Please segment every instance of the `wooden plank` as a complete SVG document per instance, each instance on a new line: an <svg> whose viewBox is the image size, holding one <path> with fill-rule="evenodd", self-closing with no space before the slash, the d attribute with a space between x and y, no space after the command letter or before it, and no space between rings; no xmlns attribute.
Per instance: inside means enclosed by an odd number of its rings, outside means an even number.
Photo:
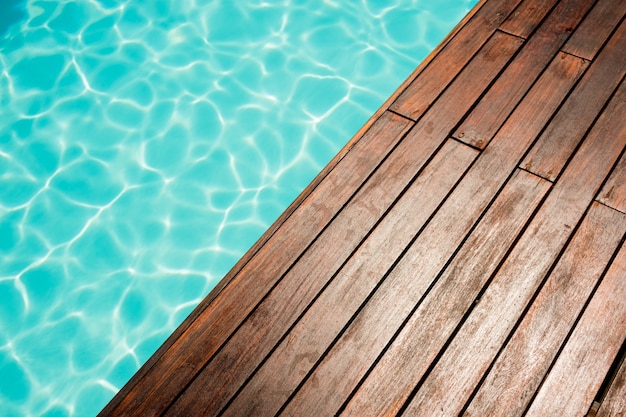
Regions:
<svg viewBox="0 0 626 417"><path fill-rule="evenodd" d="M626 144L626 135L608 140L600 134L602 128L597 125L590 133L522 237L506 260L481 299L429 375L407 408L408 415L419 415L429 409L433 415L443 415L440 410L453 414L460 412L492 362L544 278L556 260L575 226L579 221Z"/></svg>
<svg viewBox="0 0 626 417"><path fill-rule="evenodd" d="M496 269L550 187L550 183L524 171L517 171L456 255L385 354L352 397L342 414L358 416L390 415L398 412L412 391L414 387L468 310L491 275Z"/></svg>
<svg viewBox="0 0 626 417"><path fill-rule="evenodd" d="M391 105L390 110L416 120L425 112L436 99L454 79L462 69L481 48L486 41L490 38L498 26L518 4L521 0L504 0L500 1L487 1L443 49L439 52L438 56L425 67L420 74Z"/></svg>
<svg viewBox="0 0 626 417"><path fill-rule="evenodd" d="M121 415L135 413L142 416L159 415L178 394L179 390L189 382L256 305L273 285L331 220L359 186L374 170L380 162L395 146L413 123L392 113L385 113L327 174L323 181L309 194L268 241L221 292L220 296L195 315L195 319L171 345L133 385L133 389L118 402L111 403L100 415ZM352 174L348 177L344 176L346 171Z"/></svg>
<svg viewBox="0 0 626 417"><path fill-rule="evenodd" d="M538 27L542 20L550 11L558 0L526 0L500 25L499 29L510 34L524 38L528 38L534 30Z"/></svg>
<svg viewBox="0 0 626 417"><path fill-rule="evenodd" d="M626 42L626 21L624 21L590 67L559 112L548 126L531 151L520 165L530 171L547 179L552 180L556 179L578 144L626 73Z"/></svg>
<svg viewBox="0 0 626 417"><path fill-rule="evenodd" d="M621 212L626 213L626 154L624 154L601 191L598 198L598 201ZM618 115L626 115L626 106L622 100L621 109L613 114ZM619 116L615 118L619 120Z"/></svg>
<svg viewBox="0 0 626 417"><path fill-rule="evenodd" d="M574 325L586 302L618 247L626 230L626 215L598 203L594 203L563 255L504 350L500 355L464 414L468 416L497 416L510 417L523 415L532 398L557 355L570 330Z"/></svg>
<svg viewBox="0 0 626 417"><path fill-rule="evenodd" d="M384 271L382 265L391 264L418 232L468 167L477 155L476 151L455 141L449 140L422 173L357 251L298 323L290 332L222 416L265 415L274 415L324 351L378 283ZM205 371L212 382L231 381L229 364L215 360ZM226 356L237 353L244 356L248 351L244 346L236 346ZM212 390L212 395L221 396L224 390L219 388ZM189 411L176 405L174 414ZM219 408L202 410L203 415ZM261 361L257 357L254 365ZM241 369L241 359L237 365Z"/></svg>
<svg viewBox="0 0 626 417"><path fill-rule="evenodd" d="M609 389L606 396L602 402L598 411L597 417L623 417L626 413L626 360L623 360Z"/></svg>
<svg viewBox="0 0 626 417"><path fill-rule="evenodd" d="M525 416L538 416L559 415L570 416L585 415L592 403L625 338L626 332L626 285L626 246L623 246L584 312L580 320L536 396Z"/></svg>
<svg viewBox="0 0 626 417"><path fill-rule="evenodd" d="M537 31L522 48L519 53L481 100L476 107L457 129L453 136L462 141L478 148L484 149L505 120L552 59L570 34L561 28L578 24L594 1L590 0L564 0L559 3Z"/></svg>
<svg viewBox="0 0 626 417"><path fill-rule="evenodd" d="M568 41L562 50L565 52L590 60L594 58L602 45L622 19L626 13L626 0L599 0L592 10Z"/></svg>
<svg viewBox="0 0 626 417"><path fill-rule="evenodd" d="M330 415L334 414L385 347L474 224L503 185L530 144L582 71L585 63L578 58L568 56L557 59L521 106L495 140L481 155L475 164L398 264L383 282L377 291L302 386L285 409L286 414L301 414ZM421 271L417 277L414 271ZM524 120L523 129L519 127Z"/></svg>
<svg viewBox="0 0 626 417"><path fill-rule="evenodd" d="M249 360L249 366L253 369L292 325L374 225L379 218L417 174L427 160L446 138L450 131L484 89L488 80L496 75L521 44L520 39L504 34L496 34L477 55L445 94L440 97L432 108L371 177L348 206L339 215L331 227L320 236L277 286L272 296L265 300L229 343L238 345L241 350L250 353L250 358L242 354L237 354L236 361ZM203 372L203 377L192 384L178 402L176 409L185 408L189 404L201 405L197 400L190 401L211 379L211 372ZM467 100L457 100L461 93L467 94ZM227 358L229 350L216 359ZM274 317L271 323L267 321L267 317ZM338 240L343 243L339 246L335 245ZM211 403L219 401L210 398Z"/></svg>

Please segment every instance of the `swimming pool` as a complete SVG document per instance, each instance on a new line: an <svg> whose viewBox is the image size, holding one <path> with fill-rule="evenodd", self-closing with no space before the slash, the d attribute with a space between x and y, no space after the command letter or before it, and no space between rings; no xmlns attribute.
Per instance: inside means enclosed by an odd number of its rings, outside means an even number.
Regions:
<svg viewBox="0 0 626 417"><path fill-rule="evenodd" d="M0 26L0 303L0 411L6 416L94 416L400 83L477 0L417 1L359 1L249 0L242 2L207 0L157 1L153 0L11 1L2 3Z"/></svg>

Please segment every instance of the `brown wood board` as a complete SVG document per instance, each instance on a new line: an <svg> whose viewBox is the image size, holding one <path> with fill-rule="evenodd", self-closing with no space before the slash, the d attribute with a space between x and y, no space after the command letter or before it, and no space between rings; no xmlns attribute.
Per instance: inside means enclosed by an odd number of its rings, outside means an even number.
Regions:
<svg viewBox="0 0 626 417"><path fill-rule="evenodd" d="M559 112L546 129L521 166L530 171L550 180L555 180L581 140L626 73L626 44L626 21L624 21L595 60L591 64L587 72Z"/></svg>
<svg viewBox="0 0 626 417"><path fill-rule="evenodd" d="M484 149L512 111L553 58L570 34L562 30L562 26L573 27L581 20L593 3L593 0L570 0L560 2L538 29L523 46L518 54L468 116L456 130L453 136L477 148Z"/></svg>
<svg viewBox="0 0 626 417"><path fill-rule="evenodd" d="M622 19L626 13L626 0L599 0L592 10L582 23L576 30L563 48L563 51L589 60L593 59L602 45Z"/></svg>
<svg viewBox="0 0 626 417"><path fill-rule="evenodd" d="M460 412L467 400L494 358L548 272L557 259L564 245L626 145L626 135L606 141L604 136L597 134L602 129L597 126L589 135L542 206L529 227L500 269L478 304L426 379L407 409L408 415L418 415L426 409L433 411L433 415L445 415L438 410L446 410L447 415Z"/></svg>
<svg viewBox="0 0 626 417"><path fill-rule="evenodd" d="M601 191L598 198L598 201L621 212L626 213L626 154L624 154ZM613 116L618 123L620 123L620 115L626 115L626 106L623 101L621 104L621 110L614 112ZM624 123L622 119L621 123Z"/></svg>
<svg viewBox="0 0 626 417"><path fill-rule="evenodd" d="M624 417L626 414L626 361L622 357L622 362L611 384L607 394L603 400L597 413L597 417Z"/></svg>
<svg viewBox="0 0 626 417"><path fill-rule="evenodd" d="M569 56L564 59L557 59L551 69L533 91L525 105L520 107L508 128L502 130L502 140L495 139L483 153L450 197L437 213L432 222L420 236L350 327L313 373L285 410L286 415L313 410L319 415L332 415L369 367L370 361L377 357L435 277L504 183L551 113L559 104L584 67L581 59ZM521 134L515 118L528 120ZM333 391L323 390L324 386L334 386ZM413 273L420 270L418 278Z"/></svg>
<svg viewBox="0 0 626 417"><path fill-rule="evenodd" d="M301 381L381 279L386 269L400 254L405 247L427 221L438 205L475 158L476 151L454 141L448 141L422 174L350 259L307 313L294 328L230 406L224 416L251 415L274 415Z"/></svg>
<svg viewBox="0 0 626 417"><path fill-rule="evenodd" d="M584 415L589 410L606 374L614 360L620 347L626 338L626 279L626 246L623 246L585 310L581 318L526 414L530 417L535 416L561 415L570 416Z"/></svg>
<svg viewBox="0 0 626 417"><path fill-rule="evenodd" d="M498 26L521 0L504 0L502 1L487 1L482 6L446 46L439 53L437 59L432 61L422 72L399 96L390 106L390 110L416 120L428 109L430 105L452 81L473 56L492 35Z"/></svg>
<svg viewBox="0 0 626 417"><path fill-rule="evenodd" d="M499 27L500 30L519 37L527 39L538 26L544 18L558 2L558 0L526 0L516 8L516 9Z"/></svg>
<svg viewBox="0 0 626 417"><path fill-rule="evenodd" d="M558 263L512 337L500 355L464 414L468 416L522 416L569 333L611 258L617 249L626 230L626 215L605 206L595 203L584 220Z"/></svg>
<svg viewBox="0 0 626 417"><path fill-rule="evenodd" d="M374 415L389 415L398 412L423 374L473 303L485 283L496 269L550 187L548 182L523 171L517 171L456 255L426 297L420 304L391 346L353 395L342 414L355 416Z"/></svg>
<svg viewBox="0 0 626 417"><path fill-rule="evenodd" d="M459 200L467 199L467 195L475 194L466 204L464 211L466 216L470 213L467 206L473 204L477 199L475 189L479 188L487 193L497 190L497 182L490 192L487 178L492 181L497 181L501 175L513 169L516 163L533 140L534 134L538 133L549 114L555 109L581 73L584 66L580 59L569 57L556 59L525 101L516 111L509 121L483 154L473 169L475 174L474 183L469 185L464 194L459 193ZM417 361L414 365L404 370L417 374L421 366L429 366ZM407 263L405 274L410 277L413 270L422 270L418 266ZM521 120L531 120L535 122L524 126L524 134L520 134L519 128ZM438 345L434 344L434 355L445 341ZM451 224L457 225L459 220L453 220ZM551 92L550 97L544 96L547 91ZM395 269L399 270L404 266L401 264ZM542 103L546 107L539 106L535 103ZM544 114L543 122L539 114ZM562 76L569 73L569 77ZM404 288L400 284L397 288Z"/></svg>

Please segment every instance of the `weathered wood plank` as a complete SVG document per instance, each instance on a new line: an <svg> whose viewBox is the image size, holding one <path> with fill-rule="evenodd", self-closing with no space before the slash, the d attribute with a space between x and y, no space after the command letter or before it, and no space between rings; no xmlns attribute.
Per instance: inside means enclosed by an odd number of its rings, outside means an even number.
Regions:
<svg viewBox="0 0 626 417"><path fill-rule="evenodd" d="M569 0L560 2L542 24L521 49L519 53L507 67L488 91L475 108L456 130L453 136L462 141L483 150L506 119L567 39L569 33L562 30L562 26L575 26L583 17L594 1L590 0Z"/></svg>
<svg viewBox="0 0 626 417"><path fill-rule="evenodd" d="M562 51L590 60L594 58L602 45L622 19L626 13L626 0L600 0L567 42Z"/></svg>
<svg viewBox="0 0 626 417"><path fill-rule="evenodd" d="M516 172L441 276L422 302L383 357L354 394L341 415L359 416L390 415L399 411L417 383L468 310L491 275L496 269L550 187L550 183L522 170Z"/></svg>
<svg viewBox="0 0 626 417"><path fill-rule="evenodd" d="M528 38L554 6L558 0L527 0L520 4L517 8L500 26L499 29L513 35L524 38Z"/></svg>
<svg viewBox="0 0 626 417"><path fill-rule="evenodd" d="M221 294L202 311L188 327L159 358L119 403L113 403L102 411L102 415L118 415L135 413L142 416L159 415L179 393L180 389L190 381L268 291L331 220L361 184L400 140L413 123L392 113L385 113L347 153L308 196L269 240L232 280L231 284L222 290ZM345 172L351 172L347 178Z"/></svg>
<svg viewBox="0 0 626 417"><path fill-rule="evenodd" d="M597 200L606 205L622 212L626 214L626 152L622 157L601 191ZM617 120L620 120L619 114L626 115L626 106L622 100L621 109L619 109L614 113ZM626 134L624 131L622 134Z"/></svg>
<svg viewBox="0 0 626 417"><path fill-rule="evenodd" d="M502 1L487 1L472 18L439 53L436 59L430 62L428 66L424 68L420 74L391 105L390 110L416 120L422 115L453 80L461 70L471 59L492 35L497 27L522 0L504 0Z"/></svg>
<svg viewBox="0 0 626 417"><path fill-rule="evenodd" d="M399 263L391 272L365 307L296 394L285 410L286 415L308 413L319 415L330 415L334 414L390 340L442 268L514 169L517 163L582 71L584 64L581 59L569 56L556 60L519 110L488 148L481 155L475 164ZM332 390L323 389L332 385ZM414 271L421 271L417 277ZM523 120L523 129L519 124Z"/></svg>
<svg viewBox="0 0 626 417"><path fill-rule="evenodd" d="M626 215L598 203L594 203L563 255L504 350L499 356L464 415L471 416L501 416L505 417L522 416L571 329L575 324L577 319L608 263L617 249L626 230Z"/></svg>
<svg viewBox="0 0 626 417"><path fill-rule="evenodd" d="M606 396L602 402L598 411L597 417L623 417L626 413L626 360L622 362L622 363L608 391Z"/></svg>
<svg viewBox="0 0 626 417"><path fill-rule="evenodd" d="M626 71L626 54L615 51L626 51L626 21L624 21L591 65L579 84L554 118L520 166L547 179L552 180L556 179L585 133L607 101L620 83Z"/></svg>
<svg viewBox="0 0 626 417"><path fill-rule="evenodd" d="M446 415L459 413L500 349L549 270L556 260L575 226L579 221L626 144L626 136L616 137L608 142L601 134L601 125L596 125L570 163L522 237L501 267L481 299L424 382L406 410L409 415L423 415L424 410L430 410L428 415L443 415L441 410L445 410Z"/></svg>
<svg viewBox="0 0 626 417"><path fill-rule="evenodd" d="M496 34L477 55L444 95L439 98L431 109L373 175L349 205L338 216L331 227L324 232L291 270L269 298L254 313L230 344L234 343L251 355L247 363L251 372L314 298L402 190L419 171L426 160L445 139L449 132L481 93L490 79L496 75L521 44L520 39L504 34ZM194 382L177 402L176 410L183 409L188 406L200 407L201 402L192 400L197 392L212 381L211 372L207 371L203 377ZM229 360L237 360L240 366L247 356L242 353ZM221 402L223 398L210 398L207 407ZM262 318L277 317L270 325ZM459 94L465 94L468 100L458 100ZM245 380L246 372L242 371L237 377ZM228 364L222 363L218 368L229 369ZM339 248L335 244L337 239L343 242ZM221 357L229 358L227 351ZM332 247L333 251L329 253L327 249Z"/></svg>
<svg viewBox="0 0 626 417"><path fill-rule="evenodd" d="M274 415L341 330L381 279L388 265L392 264L429 218L443 199L476 157L477 151L450 139L408 190L351 258L300 321L291 331L225 412L223 416L264 415ZM207 372L220 373L219 365Z"/></svg>
<svg viewBox="0 0 626 417"><path fill-rule="evenodd" d="M540 417L552 415L575 416L583 416L589 409L626 336L626 278L626 246L623 246L594 295L573 332L537 394L526 415Z"/></svg>

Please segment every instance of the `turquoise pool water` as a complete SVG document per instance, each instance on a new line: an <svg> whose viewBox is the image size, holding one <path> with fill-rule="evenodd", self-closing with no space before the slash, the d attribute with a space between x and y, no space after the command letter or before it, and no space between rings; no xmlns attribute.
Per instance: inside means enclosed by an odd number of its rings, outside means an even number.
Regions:
<svg viewBox="0 0 626 417"><path fill-rule="evenodd" d="M0 416L94 416L402 81L478 0L349 1L261 0L231 1L203 0L135 0L27 1L3 0L0 11Z"/></svg>

